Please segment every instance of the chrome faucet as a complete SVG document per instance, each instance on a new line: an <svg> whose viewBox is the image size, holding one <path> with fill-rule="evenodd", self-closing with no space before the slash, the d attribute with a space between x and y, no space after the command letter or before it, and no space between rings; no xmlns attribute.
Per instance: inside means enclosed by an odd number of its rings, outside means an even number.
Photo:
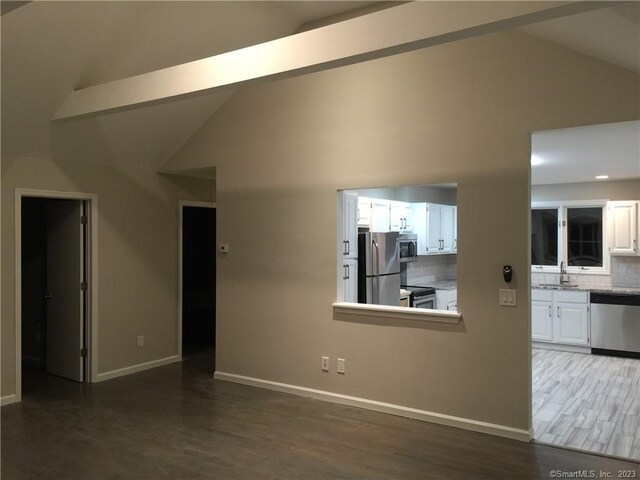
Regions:
<svg viewBox="0 0 640 480"><path fill-rule="evenodd" d="M559 284L563 285L570 282L569 277L567 273L565 261L563 260L560 265L560 269Z"/></svg>

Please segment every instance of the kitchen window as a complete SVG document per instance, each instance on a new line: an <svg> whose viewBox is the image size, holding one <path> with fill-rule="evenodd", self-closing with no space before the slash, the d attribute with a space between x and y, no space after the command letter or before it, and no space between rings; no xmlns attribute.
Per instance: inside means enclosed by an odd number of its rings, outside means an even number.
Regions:
<svg viewBox="0 0 640 480"><path fill-rule="evenodd" d="M587 202L534 203L531 212L531 263L533 272L542 272L559 273L561 263L564 262L569 273L609 273L609 257L606 242L606 201L591 201Z"/></svg>

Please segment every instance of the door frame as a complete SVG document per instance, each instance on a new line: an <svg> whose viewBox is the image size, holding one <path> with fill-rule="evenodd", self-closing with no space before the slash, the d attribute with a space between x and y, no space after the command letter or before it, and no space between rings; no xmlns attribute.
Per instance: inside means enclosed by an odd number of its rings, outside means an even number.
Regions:
<svg viewBox="0 0 640 480"><path fill-rule="evenodd" d="M178 342L177 348L179 360L182 361L183 355L183 335L182 333L183 319L182 311L183 307L183 258L182 254L183 248L183 207L195 207L215 209L217 214L217 209L216 202L178 200L178 233L179 237L178 246L178 330L177 334ZM217 267L216 269L216 277L217 275ZM217 234L217 227L216 229L216 236Z"/></svg>
<svg viewBox="0 0 640 480"><path fill-rule="evenodd" d="M22 234L22 198L39 198L73 200L85 201L88 206L87 213L89 228L87 232L87 243L85 247L88 253L85 267L88 271L89 287L87 299L88 305L86 309L89 318L85 320L88 355L85 381L92 383L97 382L98 372L98 195L93 193L68 192L49 190L15 188L15 243L14 247L15 291L15 380L16 402L21 401L22 397L22 348L21 344L22 336L22 250L21 246Z"/></svg>

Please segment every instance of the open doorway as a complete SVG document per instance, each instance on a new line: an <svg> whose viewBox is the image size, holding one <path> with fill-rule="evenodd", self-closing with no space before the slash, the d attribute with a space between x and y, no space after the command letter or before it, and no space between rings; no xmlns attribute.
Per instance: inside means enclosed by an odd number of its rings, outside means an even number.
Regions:
<svg viewBox="0 0 640 480"><path fill-rule="evenodd" d="M89 294L89 200L19 196L20 227L17 232L20 282L17 286L17 303L19 315L19 355L17 365L20 371L21 385L27 395L35 390L49 374L79 383L91 380L90 367L88 360L90 299Z"/></svg>
<svg viewBox="0 0 640 480"><path fill-rule="evenodd" d="M637 161L640 148L640 121L632 121L537 132L532 135L530 232L531 246L532 423L535 441L559 447L640 461L640 405L637 394L640 389L640 260L637 241L640 199L640 174Z"/></svg>
<svg viewBox="0 0 640 480"><path fill-rule="evenodd" d="M185 203L180 204L181 228L181 253L181 348L183 360L196 361L209 373L214 372L216 318L216 210L214 205L203 203Z"/></svg>

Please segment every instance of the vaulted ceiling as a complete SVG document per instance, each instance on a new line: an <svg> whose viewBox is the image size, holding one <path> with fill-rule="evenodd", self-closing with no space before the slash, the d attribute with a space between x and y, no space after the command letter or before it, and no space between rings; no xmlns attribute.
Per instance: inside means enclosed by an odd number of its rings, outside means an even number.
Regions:
<svg viewBox="0 0 640 480"><path fill-rule="evenodd" d="M290 35L296 32L393 6L394 2L320 1L248 1L68 2L49 1L45 2L2 2L2 160L24 157L55 157L73 161L106 163L158 168L237 90L232 88L185 100L83 119L51 122L52 115L73 90L160 69ZM632 70L639 71L639 1L625 4L525 27L525 31Z"/></svg>

